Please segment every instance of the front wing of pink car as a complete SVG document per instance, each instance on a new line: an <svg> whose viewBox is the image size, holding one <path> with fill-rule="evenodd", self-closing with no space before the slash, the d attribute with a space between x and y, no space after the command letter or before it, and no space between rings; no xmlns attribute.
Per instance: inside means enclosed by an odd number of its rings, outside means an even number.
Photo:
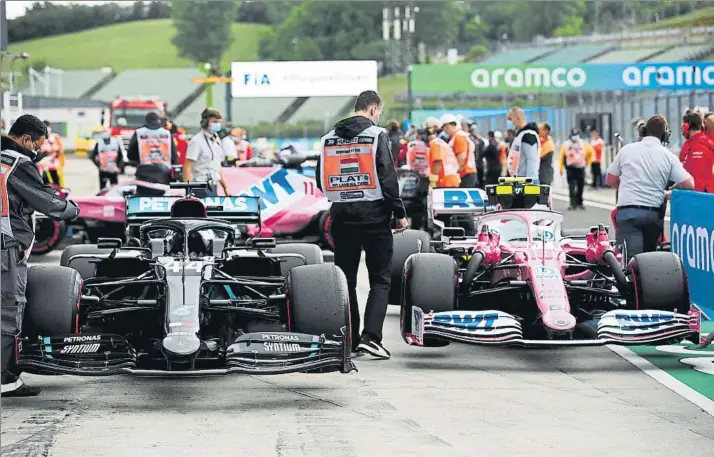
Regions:
<svg viewBox="0 0 714 457"><path fill-rule="evenodd" d="M654 310L615 310L603 314L599 320L595 329L597 337L593 339L567 339L531 340L524 338L521 322L514 316L504 312L495 310L479 311L455 311L436 313L425 312L417 307L412 307L411 331L405 331L405 340L409 345L424 346L424 341L432 338L479 345L496 346L550 347L618 345L644 345L663 344L686 339L699 344L701 314L692 308L687 315Z"/></svg>

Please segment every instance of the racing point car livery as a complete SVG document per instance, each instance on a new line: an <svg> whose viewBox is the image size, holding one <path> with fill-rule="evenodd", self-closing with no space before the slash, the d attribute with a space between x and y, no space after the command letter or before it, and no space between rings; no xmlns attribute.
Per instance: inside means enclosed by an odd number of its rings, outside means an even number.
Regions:
<svg viewBox="0 0 714 457"><path fill-rule="evenodd" d="M224 177L228 184L231 195L260 197L262 216L261 236L274 237L280 242L298 241L320 244L323 248L332 249L332 239L330 235L331 220L329 216L329 203L316 185L313 168L301 165L308 158L302 154L288 161L284 160L279 163L258 157L243 164L238 168L224 167ZM138 187L151 191L151 195L168 196L176 193L169 190L168 186L134 180L120 183L91 197L81 197L73 199L80 207L79 219L72 223L73 236L76 241L96 243L99 237L125 238L125 198L135 194ZM251 224L245 227L248 235L257 236L257 226Z"/></svg>
<svg viewBox="0 0 714 457"><path fill-rule="evenodd" d="M678 255L668 252L654 252L635 255L626 265L622 260L622 255L609 238L608 227L599 224L579 236L564 236L562 228L564 215L546 208L550 189L522 179L506 181L481 189L435 189L430 202L431 217L447 214L476 214L476 237L465 237L462 228L444 227L440 240L428 244L395 236L395 243L407 243L399 249L415 251L404 263L401 285L401 333L407 344L421 346L442 346L452 341L486 345L573 346L664 344L685 340L699 342L700 312L690 307L686 272Z"/></svg>
<svg viewBox="0 0 714 457"><path fill-rule="evenodd" d="M241 246L234 245L237 226L250 223L260 224L260 210L258 197L128 197L126 212L132 223L140 224L140 247L124 247L119 239L102 239L98 245L77 245L66 248L59 266L32 266L28 274L28 308L17 362L24 371L42 374L99 375L130 374L150 376L247 373L274 374L293 372L349 372L355 369L351 359L347 284L343 273L332 264L324 264L319 247L306 244L276 245L273 238L254 238ZM173 188L189 185L172 183Z"/></svg>

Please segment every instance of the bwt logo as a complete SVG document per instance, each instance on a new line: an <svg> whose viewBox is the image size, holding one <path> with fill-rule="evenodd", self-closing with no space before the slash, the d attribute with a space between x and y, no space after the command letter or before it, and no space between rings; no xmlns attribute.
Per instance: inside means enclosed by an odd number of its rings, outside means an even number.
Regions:
<svg viewBox="0 0 714 457"><path fill-rule="evenodd" d="M475 189L471 189L467 190L443 190L443 206L445 209L456 208L483 208L484 204L483 198L480 192Z"/></svg>
<svg viewBox="0 0 714 457"><path fill-rule="evenodd" d="M269 86L271 83L268 74L262 73L263 74L257 73L244 73L243 77L245 86L251 85L254 86L265 86L265 85Z"/></svg>
<svg viewBox="0 0 714 457"><path fill-rule="evenodd" d="M680 225L676 223L671 227L671 242L672 250L691 268L708 272L714 272L714 230L711 231L707 228L684 224Z"/></svg>

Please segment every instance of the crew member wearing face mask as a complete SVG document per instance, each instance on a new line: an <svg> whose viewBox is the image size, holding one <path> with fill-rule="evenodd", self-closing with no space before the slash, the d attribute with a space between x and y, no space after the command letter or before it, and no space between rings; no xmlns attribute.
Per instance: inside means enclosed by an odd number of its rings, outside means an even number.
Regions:
<svg viewBox="0 0 714 457"><path fill-rule="evenodd" d="M540 154L541 146L538 134L538 126L534 123L527 123L524 110L519 107L512 107L508 114L508 120L517 130L514 138L510 146L508 158L508 172L510 176L525 177L533 178L535 180L539 179Z"/></svg>
<svg viewBox="0 0 714 457"><path fill-rule="evenodd" d="M585 209L583 203L583 193L585 182L585 170L592 162L594 154L592 146L581 139L579 128L572 129L570 139L561 146L560 154L561 158L560 163L560 175L567 169L567 179L569 187L570 205L568 210Z"/></svg>
<svg viewBox="0 0 714 457"><path fill-rule="evenodd" d="M105 131L93 149L87 157L99 168L99 185L100 190L110 186L118 184L118 176L122 168L124 152L122 142L111 136L109 132Z"/></svg>
<svg viewBox="0 0 714 457"><path fill-rule="evenodd" d="M217 187L219 182L226 195L230 194L222 172L222 164L224 157L223 144L218 134L221 130L221 124L222 116L220 112L212 108L207 108L202 112L200 124L202 131L194 136L191 140L188 147L185 164L183 170L183 177L186 182L209 182L209 189L195 189L194 193L200 197L217 195Z"/></svg>
<svg viewBox="0 0 714 457"><path fill-rule="evenodd" d="M27 256L31 250L34 239L34 230L31 218L35 210L55 220L72 220L78 216L79 208L73 202L59 197L54 189L44 183L35 165L40 147L47 137L46 125L36 117L28 114L19 117L13 124L7 135L0 139L1 157L0 190L1 204L0 219L2 254L1 286L2 291L1 324L2 397L23 396L33 396L40 393L40 388L26 386L19 376L15 357L18 338L20 334L26 300L25 287L27 280Z"/></svg>
<svg viewBox="0 0 714 457"><path fill-rule="evenodd" d="M352 350L380 359L390 359L390 352L382 345L383 327L388 307L393 249L393 235L390 227L391 219L395 219L397 232L403 232L408 226L405 209L399 194L398 181L389 139L385 130L377 126L383 110L383 101L376 91L364 91L356 98L353 116L339 121L331 131L321 138L321 154L316 167L317 185L331 203L330 214L333 220L331 230L334 243L334 263L345 273L350 300ZM364 328L360 334L360 315L356 293L357 277L362 250L364 250L370 285L370 290L365 309Z"/></svg>
<svg viewBox="0 0 714 457"><path fill-rule="evenodd" d="M178 165L179 161L175 143L169 131L162 126L160 117L156 112L151 112L146 115L146 124L135 132L130 141L127 153L127 157L130 162L139 163L135 175L138 180L167 185L171 182L171 165ZM137 194L142 193L138 187Z"/></svg>

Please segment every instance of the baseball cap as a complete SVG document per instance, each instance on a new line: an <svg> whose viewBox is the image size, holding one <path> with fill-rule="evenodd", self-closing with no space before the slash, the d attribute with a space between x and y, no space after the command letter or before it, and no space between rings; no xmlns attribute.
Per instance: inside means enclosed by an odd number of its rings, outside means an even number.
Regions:
<svg viewBox="0 0 714 457"><path fill-rule="evenodd" d="M503 135L501 131L495 131L494 134L494 138L499 140L503 138Z"/></svg>
<svg viewBox="0 0 714 457"><path fill-rule="evenodd" d="M448 113L446 114L445 114L441 117L440 122L441 126L452 123L454 123L458 124L459 122L458 118L455 115Z"/></svg>

